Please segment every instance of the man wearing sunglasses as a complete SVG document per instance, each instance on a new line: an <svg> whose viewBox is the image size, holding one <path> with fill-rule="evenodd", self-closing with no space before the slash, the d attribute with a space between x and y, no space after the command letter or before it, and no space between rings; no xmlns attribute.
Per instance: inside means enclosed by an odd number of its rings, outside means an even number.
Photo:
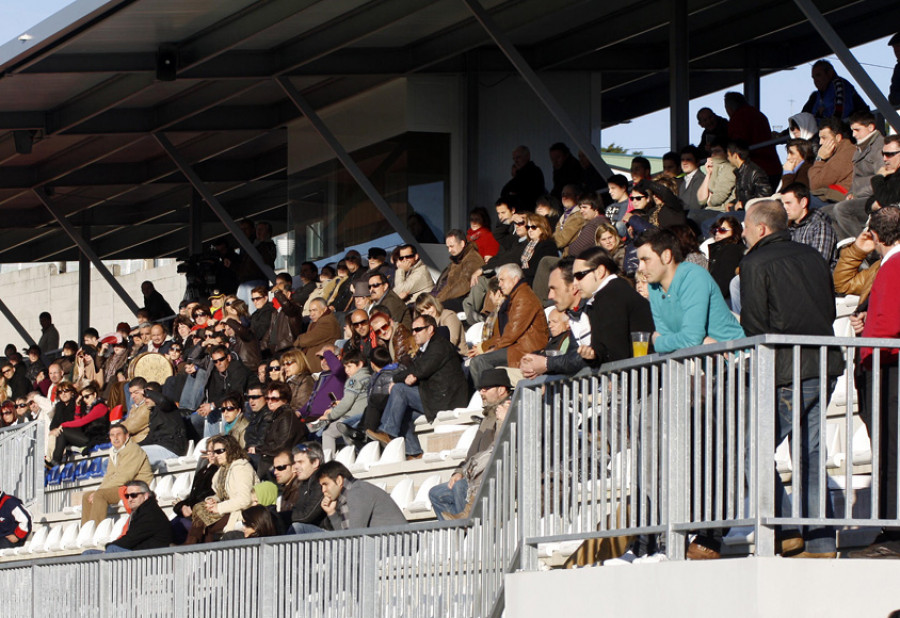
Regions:
<svg viewBox="0 0 900 618"><path fill-rule="evenodd" d="M145 481L133 481L126 484L124 488L124 502L127 510L131 512L127 532L112 543L106 545L106 553L113 553L145 550L168 547L172 542L172 529L168 518L159 505L155 495Z"/></svg>
<svg viewBox="0 0 900 618"><path fill-rule="evenodd" d="M414 418L424 413L429 422L433 422L439 410L463 407L468 404L469 394L466 380L454 345L444 337L435 335L437 324L432 316L423 315L416 318L412 328L419 350L408 369L392 375L393 383L380 426L379 431L366 430L368 436L385 444L389 443L394 437L405 435L407 459L416 459L422 457L422 450L415 432Z"/></svg>
<svg viewBox="0 0 900 618"><path fill-rule="evenodd" d="M382 305L388 309L391 316L394 321L400 323L409 328L411 324L411 313L410 309L391 288L388 278L384 274L376 272L371 274L368 279L368 287L372 307Z"/></svg>
<svg viewBox="0 0 900 618"><path fill-rule="evenodd" d="M277 514L288 527L291 522L291 515L294 505L298 499L300 484L295 472L292 451L288 449L283 449L276 454L273 459L272 470L281 500Z"/></svg>
<svg viewBox="0 0 900 618"><path fill-rule="evenodd" d="M415 302L420 295L429 291L433 288L434 282L426 265L421 261L415 248L411 245L403 245L398 249L397 270L394 275L394 292L403 302Z"/></svg>
<svg viewBox="0 0 900 618"><path fill-rule="evenodd" d="M866 210L871 211L874 203L883 206L900 204L900 174L896 173L900 165L900 135L895 134L885 137L882 153L883 166L877 171L871 182L873 191L873 197L869 199Z"/></svg>

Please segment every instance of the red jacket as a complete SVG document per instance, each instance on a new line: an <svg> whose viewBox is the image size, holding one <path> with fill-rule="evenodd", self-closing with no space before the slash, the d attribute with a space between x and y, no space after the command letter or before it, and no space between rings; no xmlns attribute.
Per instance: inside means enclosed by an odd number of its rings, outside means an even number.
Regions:
<svg viewBox="0 0 900 618"><path fill-rule="evenodd" d="M868 301L869 305L862 337L895 338L900 337L900 303L898 297L900 286L900 253L891 256L887 263L883 263L875 278ZM898 360L898 354L896 350L882 350L882 362L896 364ZM861 359L865 367L871 366L872 348L864 347L861 351Z"/></svg>

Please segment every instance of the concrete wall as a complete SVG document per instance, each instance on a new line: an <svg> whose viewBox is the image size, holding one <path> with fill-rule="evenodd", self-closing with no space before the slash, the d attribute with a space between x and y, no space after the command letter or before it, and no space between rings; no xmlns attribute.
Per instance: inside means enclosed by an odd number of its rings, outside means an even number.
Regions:
<svg viewBox="0 0 900 618"><path fill-rule="evenodd" d="M0 297L36 341L40 338L41 331L38 316L43 311L49 311L60 334L60 344L69 339L79 341L77 308L78 290L78 272L58 273L56 264L42 264L36 267L0 274ZM114 331L117 324L123 321L133 325L137 321L121 300L101 276L92 267L91 288L91 323L102 335ZM143 281L150 280L175 310L184 293L184 277L176 272L176 264L116 277L138 306L143 306L143 297L139 288ZM0 344L14 343L20 349L27 344L7 320L0 318Z"/></svg>
<svg viewBox="0 0 900 618"><path fill-rule="evenodd" d="M819 616L859 616L885 618L891 611L900 609L900 599L890 582L900 577L900 560L812 560L752 557L700 562L680 562L511 574L505 577L506 603L505 615L509 618L560 616L621 616L654 618L665 617L793 618Z"/></svg>

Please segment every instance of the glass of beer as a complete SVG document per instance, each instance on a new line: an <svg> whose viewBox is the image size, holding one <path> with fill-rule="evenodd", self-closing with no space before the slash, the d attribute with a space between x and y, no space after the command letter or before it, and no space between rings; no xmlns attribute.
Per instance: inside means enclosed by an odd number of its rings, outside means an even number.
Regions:
<svg viewBox="0 0 900 618"><path fill-rule="evenodd" d="M649 351L649 344L651 333L644 331L637 331L635 332L631 332L631 336L633 349L633 357L639 357L647 355Z"/></svg>

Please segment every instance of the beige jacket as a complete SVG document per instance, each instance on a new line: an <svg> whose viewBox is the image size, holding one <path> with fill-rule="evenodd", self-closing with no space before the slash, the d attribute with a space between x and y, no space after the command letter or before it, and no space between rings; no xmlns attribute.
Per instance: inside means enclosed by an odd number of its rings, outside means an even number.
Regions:
<svg viewBox="0 0 900 618"><path fill-rule="evenodd" d="M408 272L398 268L395 273L394 278L394 292L403 299L405 303L414 302L420 295L431 291L435 285L428 268L420 259ZM405 299L402 294L408 295Z"/></svg>
<svg viewBox="0 0 900 618"><path fill-rule="evenodd" d="M110 454L110 463L100 485L100 489L111 488L117 488L131 481L140 480L150 484L153 478L153 473L147 455L130 436L128 440L118 452L114 451Z"/></svg>
<svg viewBox="0 0 900 618"><path fill-rule="evenodd" d="M126 419L121 423L127 428L131 438L135 442L140 443L146 438L149 432L149 424L151 408L151 403L149 399L145 399L142 403L130 410Z"/></svg>
<svg viewBox="0 0 900 618"><path fill-rule="evenodd" d="M242 522L241 511L251 506L251 493L254 486L260 481L251 463L245 459L240 459L233 462L228 466L225 484L227 499L222 496L215 496L219 501L217 505L218 512L223 515L229 514L229 519L224 531L238 530L238 524ZM213 488L218 487L219 477L223 470L219 469L214 475L212 483Z"/></svg>

